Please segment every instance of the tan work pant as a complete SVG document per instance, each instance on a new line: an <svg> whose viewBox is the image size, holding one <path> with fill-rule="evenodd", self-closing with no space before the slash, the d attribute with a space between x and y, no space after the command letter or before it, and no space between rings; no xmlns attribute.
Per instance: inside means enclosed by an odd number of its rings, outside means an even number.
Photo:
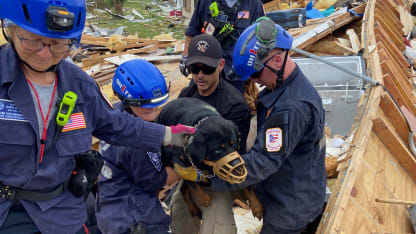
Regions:
<svg viewBox="0 0 416 234"><path fill-rule="evenodd" d="M171 229L174 234L199 234L224 234L236 234L237 232L236 226L232 209L233 205L233 200L231 192L214 192L208 187L204 187L202 188L211 195L211 206L207 207L202 207L196 202L196 203L202 214L202 221L197 217L192 217L185 203L180 189L184 181L180 181L172 197L170 211L171 209ZM194 201L197 201L194 197Z"/></svg>

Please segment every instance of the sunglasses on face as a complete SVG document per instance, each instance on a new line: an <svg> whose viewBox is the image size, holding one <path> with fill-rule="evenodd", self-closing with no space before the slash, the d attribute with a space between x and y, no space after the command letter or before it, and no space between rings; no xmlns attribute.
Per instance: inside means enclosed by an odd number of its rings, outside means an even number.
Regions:
<svg viewBox="0 0 416 234"><path fill-rule="evenodd" d="M209 75L215 72L216 71L216 67L212 67L205 65L195 64L193 64L189 66L191 73L195 74L199 74L200 70L201 72L207 75Z"/></svg>

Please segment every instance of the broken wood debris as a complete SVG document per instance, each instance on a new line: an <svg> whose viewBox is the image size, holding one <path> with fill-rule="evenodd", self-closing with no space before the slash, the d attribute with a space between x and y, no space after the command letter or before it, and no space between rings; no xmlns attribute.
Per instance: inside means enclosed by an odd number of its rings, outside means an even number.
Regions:
<svg viewBox="0 0 416 234"><path fill-rule="evenodd" d="M169 35L161 35L152 39L147 39L128 37L123 37L115 34L110 37L101 37L87 34L83 34L81 41L81 47L72 53L72 57L75 62L81 62L80 67L84 70L99 83L102 84L106 83L111 80L118 65L131 59L144 59L151 62L158 62L175 61L180 60L181 56L184 46L184 41L177 40ZM166 49L169 48L169 55L167 55Z"/></svg>

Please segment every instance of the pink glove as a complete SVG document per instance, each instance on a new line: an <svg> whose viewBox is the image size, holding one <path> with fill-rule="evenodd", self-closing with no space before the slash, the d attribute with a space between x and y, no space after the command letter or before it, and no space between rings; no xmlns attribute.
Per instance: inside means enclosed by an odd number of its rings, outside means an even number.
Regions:
<svg viewBox="0 0 416 234"><path fill-rule="evenodd" d="M179 146L183 146L185 141L185 136L190 134L194 134L195 132L195 128L188 126L180 124L178 124L174 126L166 127L165 135L163 141L163 145L166 146L170 145Z"/></svg>

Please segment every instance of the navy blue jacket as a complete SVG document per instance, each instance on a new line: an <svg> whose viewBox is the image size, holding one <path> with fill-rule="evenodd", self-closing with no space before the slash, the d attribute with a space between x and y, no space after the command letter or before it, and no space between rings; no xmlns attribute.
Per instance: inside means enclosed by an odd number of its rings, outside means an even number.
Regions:
<svg viewBox="0 0 416 234"><path fill-rule="evenodd" d="M100 229L103 233L122 233L130 231L130 227L138 223L142 223L148 225L160 225L164 226L168 229L170 222L170 218L164 211L158 198L157 193L166 182L167 176L166 170L162 167L162 163L160 154L156 152L150 152L138 148L122 146L114 146L101 142L102 155L105 161L104 167L99 178L99 197L96 209L97 222ZM119 102L117 107L121 106Z"/></svg>
<svg viewBox="0 0 416 234"><path fill-rule="evenodd" d="M157 152L160 148L163 139L165 128L160 125L149 123L125 113L112 109L102 96L95 81L78 67L65 61L60 63L57 70L58 82L57 94L61 99L67 90L73 91L79 96L72 114L79 117L81 121L79 127L61 134L55 144L44 154L42 163L39 164L40 156L40 135L34 102L27 82L16 54L8 43L0 48L0 182L6 185L24 189L36 190L53 189L68 180L74 167L74 155L90 149L93 135L110 143L124 145L137 146L148 151ZM85 205L82 198L76 198L71 192L67 191L50 201L34 202L24 200L20 201L42 233L74 233L78 231L86 220L86 214ZM0 227L7 216L11 201L0 198ZM51 142L57 125L55 124L56 113L52 113L47 133L46 148ZM6 110L5 106L10 109Z"/></svg>
<svg viewBox="0 0 416 234"><path fill-rule="evenodd" d="M237 0L240 1L240 5L238 9L237 17L238 21L236 25L234 25L235 30L237 33L237 37L249 26L254 23L257 18L264 16L264 12L261 0ZM185 34L193 37L200 34L202 29L204 25L204 22L208 20L210 9L209 11L209 6L213 0L199 0L196 5L195 9ZM229 74L232 68L232 60L234 45L227 48L223 49L223 57L225 60L225 65L224 70L225 74ZM225 0L217 0L217 2L223 6L227 6ZM249 14L242 14L247 12Z"/></svg>
<svg viewBox="0 0 416 234"><path fill-rule="evenodd" d="M249 152L242 156L246 164L248 174L245 182L238 185L229 185L215 177L212 180L212 186L214 190L223 190L243 188L255 184L256 192L264 208L264 221L277 228L288 230L296 230L305 226L320 214L324 203L326 182L324 120L325 113L322 105L322 101L316 90L303 74L297 66L290 76L283 82L281 86L272 91L264 90L260 95L258 109L258 136L255 144Z"/></svg>

